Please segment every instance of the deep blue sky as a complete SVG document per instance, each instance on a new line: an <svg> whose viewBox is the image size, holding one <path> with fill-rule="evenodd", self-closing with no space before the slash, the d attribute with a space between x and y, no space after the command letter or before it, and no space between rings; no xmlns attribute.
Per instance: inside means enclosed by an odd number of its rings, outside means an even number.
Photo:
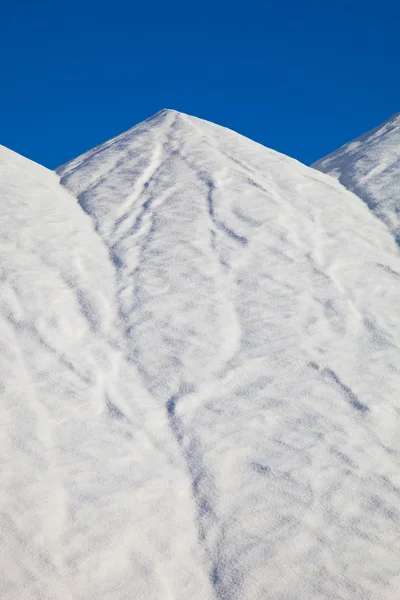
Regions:
<svg viewBox="0 0 400 600"><path fill-rule="evenodd" d="M51 168L118 134L163 108L173 108L229 127L268 146L309 163L376 125L400 110L399 60L400 56L400 3L396 0L305 0L211 1L143 2L72 0L68 1L4 1L0 13L0 143Z"/></svg>

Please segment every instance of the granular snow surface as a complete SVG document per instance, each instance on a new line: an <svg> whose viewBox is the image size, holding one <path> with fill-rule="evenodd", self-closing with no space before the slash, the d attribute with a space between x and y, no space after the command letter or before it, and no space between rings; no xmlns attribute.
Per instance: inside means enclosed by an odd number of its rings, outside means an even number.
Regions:
<svg viewBox="0 0 400 600"><path fill-rule="evenodd" d="M0 146L0 345L1 410L0 415L0 599L14 600L398 600L400 591L400 321L398 315L400 291L400 254L391 233L358 197L333 179L222 127L167 109L116 138L59 168L56 175Z"/></svg>

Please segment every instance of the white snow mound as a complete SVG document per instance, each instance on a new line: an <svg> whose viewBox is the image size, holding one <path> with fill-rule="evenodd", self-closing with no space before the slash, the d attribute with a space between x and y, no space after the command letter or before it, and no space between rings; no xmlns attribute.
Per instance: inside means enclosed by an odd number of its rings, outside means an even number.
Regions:
<svg viewBox="0 0 400 600"><path fill-rule="evenodd" d="M2 599L207 600L397 600L400 587L400 454L398 392L400 388L400 324L397 312L400 293L400 260L394 240L385 227L357 197L329 177L221 127L172 111L163 112L58 169L62 188L54 174L5 149L0 149L1 244L0 377L2 396L0 439L0 595Z"/></svg>
<svg viewBox="0 0 400 600"><path fill-rule="evenodd" d="M389 228L400 246L400 112L379 126L345 145L312 165L315 168L336 178L346 187L358 195Z"/></svg>

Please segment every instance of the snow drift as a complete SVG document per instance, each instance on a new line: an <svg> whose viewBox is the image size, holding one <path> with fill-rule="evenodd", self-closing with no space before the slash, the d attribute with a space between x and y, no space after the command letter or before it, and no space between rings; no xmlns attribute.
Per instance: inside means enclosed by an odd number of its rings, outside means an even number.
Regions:
<svg viewBox="0 0 400 600"><path fill-rule="evenodd" d="M395 243L386 228L357 197L329 177L221 127L172 111L165 111L58 169L58 176L4 149L0 154L1 236L2 427L0 431L1 497L0 594L3 599L147 599L200 600L397 599L399 586L400 499L399 452L400 323L396 314L400 289L400 260Z"/></svg>
<svg viewBox="0 0 400 600"><path fill-rule="evenodd" d="M336 178L346 187L361 197L374 212L389 228L400 246L400 112L376 128L343 146L326 157L314 163L313 167Z"/></svg>

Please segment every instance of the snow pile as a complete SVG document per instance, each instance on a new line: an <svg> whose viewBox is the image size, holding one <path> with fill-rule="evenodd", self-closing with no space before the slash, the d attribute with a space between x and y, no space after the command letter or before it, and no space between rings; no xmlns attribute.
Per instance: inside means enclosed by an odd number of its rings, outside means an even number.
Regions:
<svg viewBox="0 0 400 600"><path fill-rule="evenodd" d="M168 598L208 598L210 586L202 568L202 552L198 549L192 497L184 463L170 430L167 415L144 388L134 364L127 362L116 332L115 272L106 248L76 201L60 187L56 175L0 147L1 247L0 346L1 423L0 434L0 599L5 600L30 599Z"/></svg>
<svg viewBox="0 0 400 600"><path fill-rule="evenodd" d="M360 196L374 212L389 228L400 246L400 112L381 125L371 131L352 141L312 165L315 168L336 178L347 188Z"/></svg>
<svg viewBox="0 0 400 600"><path fill-rule="evenodd" d="M2 497L0 501L0 597L8 600L16 598L226 600L370 599L397 600L399 585L400 486L399 453L400 324L396 314L400 289L400 260L392 236L357 197L330 178L225 129L173 111L163 112L59 169L61 188L55 175L4 149L0 157L2 255L1 335L4 359L0 366L0 381L3 387L0 439Z"/></svg>

